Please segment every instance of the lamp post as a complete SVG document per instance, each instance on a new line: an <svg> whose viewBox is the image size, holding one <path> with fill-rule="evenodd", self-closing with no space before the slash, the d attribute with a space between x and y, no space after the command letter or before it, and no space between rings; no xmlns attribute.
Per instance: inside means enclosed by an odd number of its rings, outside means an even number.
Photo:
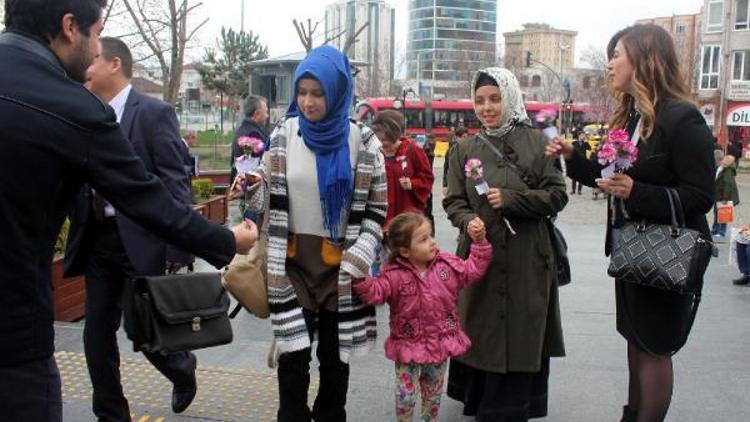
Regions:
<svg viewBox="0 0 750 422"><path fill-rule="evenodd" d="M412 88L403 88L402 91L402 96L394 101L394 108L398 110L398 109L402 109L402 112L406 126L408 127L408 117L406 113L406 102L407 102L406 98L408 93L412 93L413 95L417 95Z"/></svg>
<svg viewBox="0 0 750 422"><path fill-rule="evenodd" d="M564 64L563 55L564 51L571 47L562 43L562 33L560 33L559 38L560 60L560 90L559 121L558 119L560 135L565 136L565 132L564 131L565 127L564 122L564 103L566 102L565 93L565 84L563 62Z"/></svg>

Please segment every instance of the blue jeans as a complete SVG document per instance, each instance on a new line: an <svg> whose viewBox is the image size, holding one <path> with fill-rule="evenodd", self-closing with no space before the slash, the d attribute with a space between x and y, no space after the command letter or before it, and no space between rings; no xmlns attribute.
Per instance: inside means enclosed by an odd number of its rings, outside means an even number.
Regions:
<svg viewBox="0 0 750 422"><path fill-rule="evenodd" d="M62 422L62 414L61 380L54 356L16 364L10 366L0 366L0 413L3 421L52 422Z"/></svg>
<svg viewBox="0 0 750 422"><path fill-rule="evenodd" d="M738 243L736 244L737 262L739 271L744 275L750 276L750 245Z"/></svg>
<svg viewBox="0 0 750 422"><path fill-rule="evenodd" d="M718 224L717 207L714 203L713 211L714 221L712 226L711 235L717 235L722 237L726 237L727 224Z"/></svg>

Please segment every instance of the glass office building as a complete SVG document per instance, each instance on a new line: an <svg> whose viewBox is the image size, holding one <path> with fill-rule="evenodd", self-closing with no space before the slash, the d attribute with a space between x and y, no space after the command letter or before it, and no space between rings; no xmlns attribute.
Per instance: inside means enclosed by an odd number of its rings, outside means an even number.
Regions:
<svg viewBox="0 0 750 422"><path fill-rule="evenodd" d="M496 46L497 0L409 0L409 24L407 50L407 79L418 80L424 85L445 86L468 81L473 71L481 67L495 62Z"/></svg>

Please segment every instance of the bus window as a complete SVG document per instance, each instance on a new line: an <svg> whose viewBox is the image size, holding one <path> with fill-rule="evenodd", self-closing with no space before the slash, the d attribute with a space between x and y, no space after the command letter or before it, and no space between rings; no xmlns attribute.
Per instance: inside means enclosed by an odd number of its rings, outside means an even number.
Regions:
<svg viewBox="0 0 750 422"><path fill-rule="evenodd" d="M425 129L424 114L424 109L405 109L404 112L407 124L407 129Z"/></svg>
<svg viewBox="0 0 750 422"><path fill-rule="evenodd" d="M463 112L463 126L467 128L481 128L481 124L473 110L468 110Z"/></svg>
<svg viewBox="0 0 750 422"><path fill-rule="evenodd" d="M367 125L371 124L374 119L375 113L371 106L364 104L357 107L356 114L358 120Z"/></svg>

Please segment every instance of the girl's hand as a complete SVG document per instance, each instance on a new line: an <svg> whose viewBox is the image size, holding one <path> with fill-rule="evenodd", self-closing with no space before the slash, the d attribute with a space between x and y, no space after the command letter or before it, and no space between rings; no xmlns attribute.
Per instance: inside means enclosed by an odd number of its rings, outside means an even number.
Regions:
<svg viewBox="0 0 750 422"><path fill-rule="evenodd" d="M617 198L626 199L631 195L633 184L633 180L629 175L618 173L609 178L604 178L596 179L596 182L599 188Z"/></svg>
<svg viewBox="0 0 750 422"><path fill-rule="evenodd" d="M545 155L548 157L557 159L561 156L567 160L571 158L574 148L572 144L567 143L564 139L560 137L555 138L551 139L545 149Z"/></svg>
<svg viewBox="0 0 750 422"><path fill-rule="evenodd" d="M400 182L402 188L406 190L412 190L413 187L411 182L410 178L406 177L403 177L399 179L399 183Z"/></svg>
<svg viewBox="0 0 750 422"><path fill-rule="evenodd" d="M503 207L502 194L499 188L490 188L487 194L487 199L490 205L495 209L499 209Z"/></svg>
<svg viewBox="0 0 750 422"><path fill-rule="evenodd" d="M480 232L485 232L485 225L483 221L480 217L476 217L468 223L467 228L467 232L470 237L473 240L475 236L478 236Z"/></svg>
<svg viewBox="0 0 750 422"><path fill-rule="evenodd" d="M469 231L469 235L473 243L482 243L486 241L486 228L482 227L481 229L475 230L471 230Z"/></svg>

